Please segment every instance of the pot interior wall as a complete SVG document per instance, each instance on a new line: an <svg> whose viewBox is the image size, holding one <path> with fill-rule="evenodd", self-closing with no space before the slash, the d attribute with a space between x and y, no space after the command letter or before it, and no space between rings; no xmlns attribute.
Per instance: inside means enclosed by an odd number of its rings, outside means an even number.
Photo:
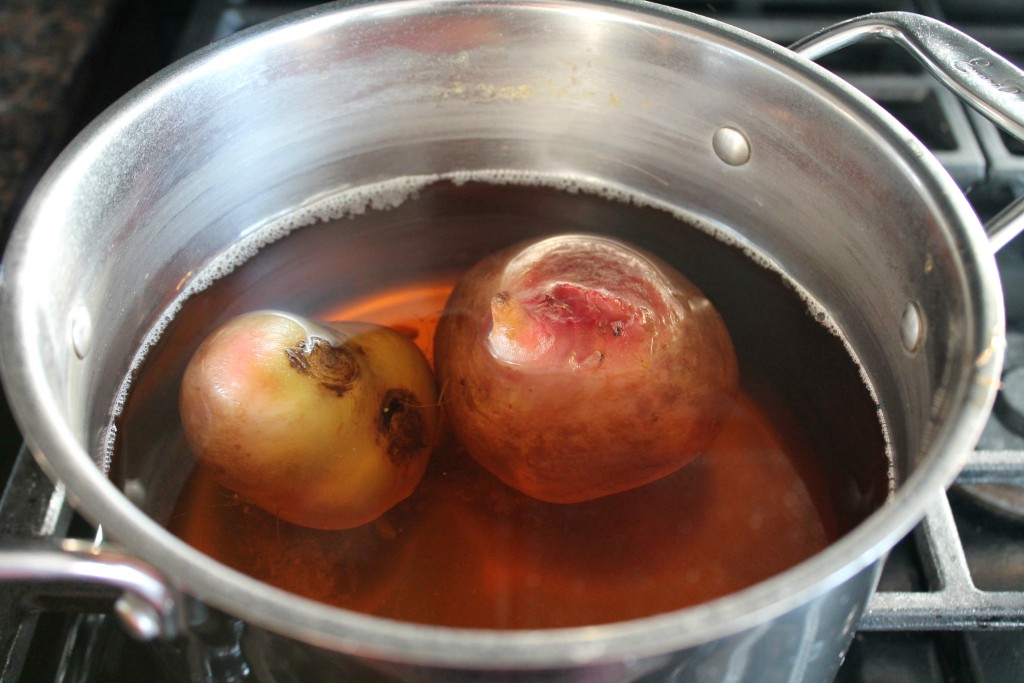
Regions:
<svg viewBox="0 0 1024 683"><path fill-rule="evenodd" d="M25 267L45 273L73 273L39 300L46 326L60 331L76 306L86 306L94 322L93 352L78 361L68 335L54 331L52 384L81 440L99 457L110 408L136 348L192 276L260 225L319 196L396 177L487 170L579 177L674 207L774 262L823 306L850 343L878 392L902 479L930 438L926 424L950 411L937 390L957 382L971 312L946 208L918 163L896 148L903 142L862 120L861 105L802 65L784 61L766 45L734 43L735 38L699 20L686 27L636 8L608 7L600 20L571 3L539 4L513 14L494 4L455 14L425 5L393 23L386 8L367 7L345 15L318 16L255 36L243 35L217 50L196 56L136 93L74 147L47 189L68 191L68 201L37 207ZM416 231L382 240L370 232L348 235L339 272L350 281L408 277L407 268L463 267L487 251L532 233L538 226L524 225L520 234L490 232L485 224L446 235L442 220L435 239ZM826 476L850 526L877 506L886 495L877 462L863 463L862 452L877 452L877 443L839 419L827 423L841 447ZM144 505L159 518L188 463L136 466L143 489L165 491ZM735 167L713 151L712 138L722 126L740 130L751 146L750 161ZM642 242L670 260L677 236L603 224L604 216L587 216L593 226ZM900 340L901 319L908 302L915 302L928 330L919 348L910 353ZM822 368L804 368L804 386L827 411L847 409L833 403ZM787 376L801 371L798 351L771 371ZM759 325L791 325L763 311Z"/></svg>

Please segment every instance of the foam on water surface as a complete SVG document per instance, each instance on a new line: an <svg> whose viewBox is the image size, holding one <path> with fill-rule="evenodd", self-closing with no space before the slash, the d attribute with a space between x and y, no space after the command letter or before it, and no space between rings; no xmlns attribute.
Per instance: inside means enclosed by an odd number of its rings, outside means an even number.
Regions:
<svg viewBox="0 0 1024 683"><path fill-rule="evenodd" d="M753 263L776 274L802 301L813 318L840 341L858 369L863 384L875 405L889 464L890 497L894 486L894 461L889 430L874 387L855 351L828 310L769 257L733 231L722 225L692 214L679 207L614 184L604 179L509 169L495 169L482 171L458 171L440 174L407 176L357 187L348 188L313 198L305 204L250 228L231 248L216 257L183 287L146 336L132 360L129 371L119 388L113 406L104 444L102 470L108 473L114 452L117 432L116 422L123 412L136 374L148 355L188 300L239 268L265 247L306 226L356 217L372 211L388 211L417 198L420 193L433 184L449 182L457 186L474 183L548 188L572 194L582 193L638 207L662 211L714 237L723 243L739 250Z"/></svg>

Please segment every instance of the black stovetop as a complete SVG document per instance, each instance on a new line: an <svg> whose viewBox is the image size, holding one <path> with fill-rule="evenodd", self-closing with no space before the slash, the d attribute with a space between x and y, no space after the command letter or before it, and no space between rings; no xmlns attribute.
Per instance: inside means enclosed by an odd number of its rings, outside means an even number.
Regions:
<svg viewBox="0 0 1024 683"><path fill-rule="evenodd" d="M46 22L78 26L89 16L95 25L84 39L84 57L54 63L72 66L47 113L47 144L18 144L10 118L0 118L0 153L32 155L24 165L20 186L3 197L0 214L6 236L18 206L43 168L77 131L118 96L173 59L245 27L312 3L296 0L97 0L60 3L20 0L0 11L0 25L8 11L34 17L33 28L45 36ZM1010 139L971 113L927 77L916 64L897 49L856 47L821 61L825 66L848 78L904 122L944 163L984 220L1024 190L1024 144ZM0 683L109 681L129 683L179 679L160 666L160 655L127 637L113 616L91 611L34 611L18 585L0 587ZM1009 625L975 623L953 629L907 625L881 604L879 611L868 613L836 681L840 683L999 683L1024 680L1024 613ZM956 25L1012 60L1024 66L1024 4L1017 0L848 0L709 0L665 3L732 23L785 45L833 21L873 11L898 9L922 12ZM991 454L1016 453L1018 478L1024 463L1024 418L1024 372L1013 376L968 471L948 497L958 544L962 546L971 581L982 591L1024 591L1024 514L994 512L994 500L967 483L985 479ZM0 506L0 539L52 535L90 538L95 531L74 515L25 451L5 409L0 412L0 470L7 482ZM902 593L935 590L929 580L934 571L928 544L951 542L944 536L919 532L899 543L887 561L880 589ZM1006 372L1024 367L1024 237L998 254L1011 333ZM0 42L0 58L8 58L22 46ZM0 106L9 94L0 74Z"/></svg>

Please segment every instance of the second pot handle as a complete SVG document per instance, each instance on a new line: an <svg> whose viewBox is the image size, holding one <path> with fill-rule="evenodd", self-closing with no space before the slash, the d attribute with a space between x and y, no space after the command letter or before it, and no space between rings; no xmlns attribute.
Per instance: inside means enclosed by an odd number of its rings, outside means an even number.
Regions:
<svg viewBox="0 0 1024 683"><path fill-rule="evenodd" d="M813 60L867 38L882 38L898 44L908 51L939 81L970 105L1016 138L1024 141L1024 72L995 52L963 33L935 19L908 12L882 12L851 19L826 28L798 41L789 47L794 52ZM1014 201L985 226L993 251L997 251L1024 230L1024 196Z"/></svg>
<svg viewBox="0 0 1024 683"><path fill-rule="evenodd" d="M112 549L101 549L92 542L74 539L67 539L59 542L48 540L22 540L0 543L0 581L45 582L59 582L87 588L106 586L120 593L114 604L115 611L128 631L139 640L172 639L181 632L181 596L156 570L140 560Z"/></svg>

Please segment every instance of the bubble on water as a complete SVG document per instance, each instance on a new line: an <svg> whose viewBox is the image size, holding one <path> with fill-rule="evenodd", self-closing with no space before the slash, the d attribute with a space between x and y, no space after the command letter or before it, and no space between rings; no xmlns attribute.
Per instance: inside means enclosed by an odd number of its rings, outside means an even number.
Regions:
<svg viewBox="0 0 1024 683"><path fill-rule="evenodd" d="M894 462L889 429L874 386L855 351L826 307L788 275L774 260L736 233L721 224L691 213L664 200L641 194L632 189L601 178L514 169L488 169L402 177L356 187L344 188L313 198L305 204L253 227L231 248L217 257L190 280L168 307L143 341L132 360L129 373L118 389L104 443L103 471L108 472L112 460L117 432L115 423L124 410L135 375L145 359L187 300L210 287L248 261L265 247L306 226L360 216L370 211L388 211L418 197L425 188L440 182L448 182L458 186L474 183L548 188L572 194L584 193L615 202L664 212L739 250L753 263L776 274L803 302L811 316L841 342L858 369L862 382L875 406L889 464L890 497L894 492Z"/></svg>
<svg viewBox="0 0 1024 683"><path fill-rule="evenodd" d="M442 179L438 176L410 176L370 185L344 190L312 199L306 204L254 227L229 249L216 257L183 287L144 338L130 363L129 371L119 387L112 406L111 417L103 437L102 461L98 464L105 474L109 473L115 450L117 433L116 422L123 414L136 375L151 350L159 341L177 314L188 300L236 270L265 247L308 225L354 217L371 210L380 211L396 208L406 201L417 196L425 187Z"/></svg>
<svg viewBox="0 0 1024 683"><path fill-rule="evenodd" d="M103 438L103 445L101 461L97 464L105 477L109 475L110 470L113 459L114 449L117 433L117 424L111 421L107 426ZM113 415L119 415L123 409L124 401L119 392L117 399L116 398Z"/></svg>

